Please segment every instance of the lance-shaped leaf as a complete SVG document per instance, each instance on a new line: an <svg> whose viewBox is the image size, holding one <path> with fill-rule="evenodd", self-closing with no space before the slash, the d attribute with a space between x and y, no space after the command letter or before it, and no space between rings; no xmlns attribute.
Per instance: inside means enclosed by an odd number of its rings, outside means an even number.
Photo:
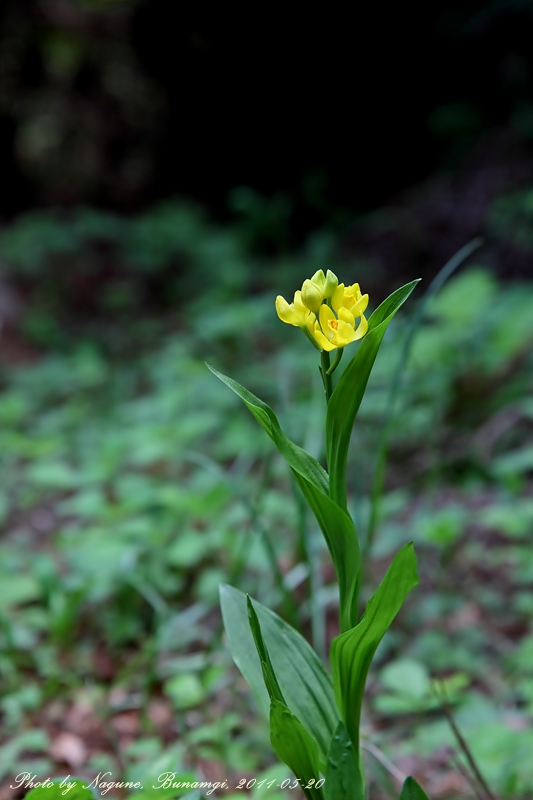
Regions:
<svg viewBox="0 0 533 800"><path fill-rule="evenodd" d="M428 796L427 796L415 779L410 776L408 776L403 785L399 800L429 800Z"/></svg>
<svg viewBox="0 0 533 800"><path fill-rule="evenodd" d="M249 597L247 596L248 621L262 669L265 686L270 698L270 723L271 743L278 758L292 770L299 781L307 800L323 800L322 790L313 787L319 777L319 757L317 744L295 715L288 709L283 696L263 637L260 623L254 607Z"/></svg>
<svg viewBox="0 0 533 800"><path fill-rule="evenodd" d="M347 505L346 474L347 457L352 430L378 351L388 326L397 311L409 296L419 280L415 280L393 292L373 313L369 319L368 332L361 342L356 353L346 368L328 403L326 430L326 441L327 459L330 478L330 496L345 510Z"/></svg>
<svg viewBox="0 0 533 800"><path fill-rule="evenodd" d="M288 766L297 778L307 800L323 800L322 789L314 786L320 777L318 752L317 745L299 721L281 701L273 700L271 704L270 721L270 737L272 746L278 758Z"/></svg>
<svg viewBox="0 0 533 800"><path fill-rule="evenodd" d="M341 633L349 630L356 625L358 617L358 610L357 606L361 576L361 553L359 541L355 527L351 517L336 504L332 499L320 492L300 475L295 473L297 481L318 522L324 536L336 570L339 585L340 603L340 623Z"/></svg>
<svg viewBox="0 0 533 800"><path fill-rule="evenodd" d="M415 553L412 543L408 543L398 552L379 587L368 603L364 615L356 627L334 639L331 644L330 657L332 667L335 696L345 725L359 757L359 731L361 708L367 675L374 654L381 640L399 611L408 593L418 582Z"/></svg>
<svg viewBox="0 0 533 800"><path fill-rule="evenodd" d="M224 375L209 365L207 365L211 372L239 396L256 419L273 441L281 454L294 471L300 475L322 492L328 494L329 488L328 475L318 462L309 454L290 440L283 432L276 416L270 407L234 380Z"/></svg>
<svg viewBox="0 0 533 800"><path fill-rule="evenodd" d="M360 581L361 563L360 545L353 522L346 511L337 508L335 503L329 499L329 480L327 474L316 460L304 450L296 445L285 436L275 414L269 406L232 379L209 367L213 373L239 396L270 437L291 468L304 495L313 511L326 540L338 577L340 596L340 612L341 632L350 629L357 621L357 604Z"/></svg>
<svg viewBox="0 0 533 800"><path fill-rule="evenodd" d="M300 634L273 612L255 600L253 604L261 627L261 631L282 696L290 711L295 715L317 743L320 761L325 762L331 739L340 719L335 700L331 679L315 652ZM222 614L232 656L237 666L250 685L264 713L268 717L270 704L263 678L262 668L249 625L246 594L224 584L220 589Z"/></svg>
<svg viewBox="0 0 533 800"><path fill-rule="evenodd" d="M255 610L248 594L246 597L247 601L248 621L256 649L261 665L264 683L271 701L277 700L286 705L285 701L277 680L276 675L271 662L270 657L262 636L261 627Z"/></svg>
<svg viewBox="0 0 533 800"><path fill-rule="evenodd" d="M327 761L325 783L325 794L326 800L365 800L365 787L364 776L361 759L357 758L356 751L344 725L341 721L332 739Z"/></svg>

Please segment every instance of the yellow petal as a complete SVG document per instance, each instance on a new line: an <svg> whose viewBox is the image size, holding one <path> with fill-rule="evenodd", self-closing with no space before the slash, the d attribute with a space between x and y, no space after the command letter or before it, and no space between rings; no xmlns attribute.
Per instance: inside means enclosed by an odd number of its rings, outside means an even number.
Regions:
<svg viewBox="0 0 533 800"><path fill-rule="evenodd" d="M322 332L319 327L316 327L313 333L315 339L322 349L330 352L338 347L332 342L327 339Z"/></svg>
<svg viewBox="0 0 533 800"><path fill-rule="evenodd" d="M362 316L368 305L369 296L366 294L360 297L357 301L354 306L350 309L354 317Z"/></svg>
<svg viewBox="0 0 533 800"><path fill-rule="evenodd" d="M335 341L338 347L343 347L350 343L354 340L355 336L355 332L353 326L346 322L339 320L337 323Z"/></svg>
<svg viewBox="0 0 533 800"><path fill-rule="evenodd" d="M334 310L338 313L339 308L343 305L344 295L344 291L345 289L344 284L339 284L333 294L331 298L331 304Z"/></svg>
<svg viewBox="0 0 533 800"><path fill-rule="evenodd" d="M346 292L345 290L343 301L343 306L347 308L351 309L355 306L356 302L356 297L354 294Z"/></svg>
<svg viewBox="0 0 533 800"><path fill-rule="evenodd" d="M319 320L322 330L327 337L328 333L329 325L330 321L335 320L335 316L332 310L327 305L323 304L320 308L319 313Z"/></svg>
<svg viewBox="0 0 533 800"><path fill-rule="evenodd" d="M355 332L354 341L361 339L367 333L368 327L368 323L364 315L361 315L360 323Z"/></svg>
<svg viewBox="0 0 533 800"><path fill-rule="evenodd" d="M278 295L276 298L275 305L277 314L281 321L298 327L297 315L293 304L289 304L283 297Z"/></svg>
<svg viewBox="0 0 533 800"><path fill-rule="evenodd" d="M302 293L299 289L295 292L293 305L298 316L299 322L298 324L306 324L311 313L308 308L304 305L302 297Z"/></svg>
<svg viewBox="0 0 533 800"><path fill-rule="evenodd" d="M276 310L280 319L285 322L294 326L303 327L307 325L311 312L303 304L300 291L296 291L293 303L289 304L281 295L276 298Z"/></svg>
<svg viewBox="0 0 533 800"><path fill-rule="evenodd" d="M353 285L346 287L345 291L347 294L354 295L357 301L361 296L361 293L359 284L358 283L354 283Z"/></svg>
<svg viewBox="0 0 533 800"><path fill-rule="evenodd" d="M344 307L339 308L338 316L339 320L349 324L353 328L355 328L355 319L352 311Z"/></svg>

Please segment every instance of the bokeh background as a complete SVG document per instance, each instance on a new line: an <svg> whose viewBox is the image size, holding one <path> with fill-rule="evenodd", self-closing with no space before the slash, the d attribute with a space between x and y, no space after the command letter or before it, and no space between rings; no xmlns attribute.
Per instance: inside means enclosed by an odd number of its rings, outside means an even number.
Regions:
<svg viewBox="0 0 533 800"><path fill-rule="evenodd" d="M364 540L370 525L369 497L383 424L390 410L389 387L415 314L420 316L396 401L379 524L367 553L365 596L372 592L400 544L415 539L422 580L382 646L370 679L364 723L371 800L398 797L398 774L415 774L433 799L477 796L468 764L429 680L444 679L451 712L495 796L512 800L533 798L533 559L532 255L533 251L533 7L524 0L370 4L274 2L267 6L155 0L4 0L0 9L0 483L0 800L25 796L9 787L18 772L92 778L101 771L146 784L163 770L228 782L230 796L241 779L286 777L270 753L266 724L226 650L218 607L218 584L232 582L292 621L322 654L334 628L336 598L327 553L284 468L244 407L205 369L205 360L238 379L273 406L290 436L321 458L323 402L315 357L303 336L276 320L274 295L291 295L315 270L332 268L345 282L359 281L374 309L390 290L418 276L424 280L386 337L356 429L350 477L352 511ZM477 236L484 241L427 305L420 304L432 280L452 255ZM250 787L252 799L282 800L283 792Z"/></svg>

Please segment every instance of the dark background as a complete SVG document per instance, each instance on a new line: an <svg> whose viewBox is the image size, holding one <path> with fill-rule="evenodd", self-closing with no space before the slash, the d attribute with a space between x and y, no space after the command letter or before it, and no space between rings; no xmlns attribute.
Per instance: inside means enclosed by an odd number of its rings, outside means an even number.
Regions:
<svg viewBox="0 0 533 800"><path fill-rule="evenodd" d="M67 205L86 203L131 213L167 196L184 195L203 201L217 216L225 216L229 191L244 184L266 195L285 190L295 203L293 231L304 232L325 219L334 207L361 213L384 203L399 192L442 170L457 170L474 150L505 130L506 152L529 154L533 135L532 72L533 6L523 1L358 4L289 2L247 6L239 3L194 3L43 0L4 0L1 13L0 66L0 154L3 185L0 206L4 219L36 205Z"/></svg>
<svg viewBox="0 0 533 800"><path fill-rule="evenodd" d="M58 320L69 328L68 341L82 316L97 327L121 308L124 329L152 313L180 308L199 284L218 286L225 299L264 291L285 291L320 267L356 274L376 300L415 275L430 280L454 253L477 236L485 240L482 263L501 279L530 277L533 248L533 4L526 2L435 2L420 9L414 2L356 5L295 2L248 6L238 3L170 3L163 0L4 0L0 13L0 170L4 189L0 196L0 316L11 330L37 310L39 324L24 324L40 342L59 346Z"/></svg>

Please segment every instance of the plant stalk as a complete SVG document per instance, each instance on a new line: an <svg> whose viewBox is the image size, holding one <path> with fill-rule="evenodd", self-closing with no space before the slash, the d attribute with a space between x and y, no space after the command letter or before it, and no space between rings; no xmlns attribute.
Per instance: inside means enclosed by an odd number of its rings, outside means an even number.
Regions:
<svg viewBox="0 0 533 800"><path fill-rule="evenodd" d="M332 376L329 372L331 364L330 363L330 355L328 351L323 350L321 354L321 365L320 369L324 386L327 404L328 403L333 392Z"/></svg>

